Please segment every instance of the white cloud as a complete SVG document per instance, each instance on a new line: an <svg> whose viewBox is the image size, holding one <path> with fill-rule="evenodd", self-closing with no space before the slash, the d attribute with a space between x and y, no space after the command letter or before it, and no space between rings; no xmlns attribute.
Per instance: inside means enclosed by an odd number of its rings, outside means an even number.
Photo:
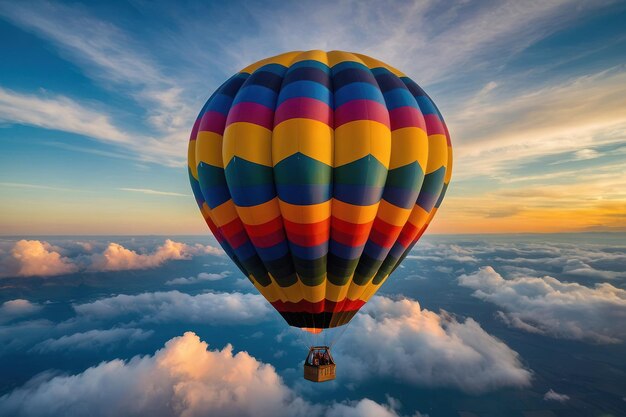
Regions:
<svg viewBox="0 0 626 417"><path fill-rule="evenodd" d="M208 350L208 345L192 332L187 332L183 336L172 339L153 355L134 358L128 361L116 360L102 363L79 374L68 376L54 376L49 379L39 378L0 397L0 414L18 417L27 417L61 415L66 416L149 416L159 417L172 416L189 417L209 415L213 416L298 417L338 417L343 416L394 417L399 416L390 405L381 405L368 399L343 404L315 405L300 397L285 384L272 366L259 361L245 352L234 353L231 344L220 350Z"/></svg>
<svg viewBox="0 0 626 417"><path fill-rule="evenodd" d="M34 314L38 312L42 309L41 305L31 303L30 301L23 299L14 299L5 302L0 305L0 324L15 319L13 318L28 316Z"/></svg>
<svg viewBox="0 0 626 417"><path fill-rule="evenodd" d="M0 277L29 276L51 276L72 273L78 270L77 266L72 263L70 259L62 256L59 252L60 249L55 247L44 241L34 240L20 240L15 243L9 253L4 255L0 261L0 266L2 266L2 272L0 272Z"/></svg>
<svg viewBox="0 0 626 417"><path fill-rule="evenodd" d="M121 191L125 191L138 193L150 195L170 196L183 197L190 197L190 195L181 193L161 191L157 190L140 188L120 188Z"/></svg>
<svg viewBox="0 0 626 417"><path fill-rule="evenodd" d="M75 310L79 316L92 319L109 319L127 315L135 317L141 322L165 322L178 321L190 323L225 324L254 324L267 320L273 316L273 310L264 298L258 294L228 293L206 293L193 296L177 291L157 292L134 295L119 295L112 297L100 299L90 303L74 305Z"/></svg>
<svg viewBox="0 0 626 417"><path fill-rule="evenodd" d="M130 136L115 126L108 115L96 109L91 105L80 103L64 96L54 95L46 97L42 94L25 94L12 91L0 87L0 120L15 123L38 126L44 128L69 132L87 136L116 144L124 143L130 140Z"/></svg>
<svg viewBox="0 0 626 417"><path fill-rule="evenodd" d="M183 243L174 241L167 239L162 246L157 247L154 253L150 254L140 254L132 250L130 250L117 243L111 243L102 254L94 255L90 269L98 271L111 271L153 268L161 265L168 260L173 260L190 259L191 255L191 247Z"/></svg>
<svg viewBox="0 0 626 417"><path fill-rule="evenodd" d="M544 394L544 400L549 401L555 401L563 403L569 400L570 398L569 396L564 394L560 394L551 389Z"/></svg>
<svg viewBox="0 0 626 417"><path fill-rule="evenodd" d="M32 348L33 351L42 352L48 352L74 350L89 350L109 347L124 342L129 345L135 342L147 339L154 333L152 330L146 331L135 328L112 328L114 329L100 330L95 329L63 336L56 339L47 339Z"/></svg>
<svg viewBox="0 0 626 417"><path fill-rule="evenodd" d="M395 378L415 386L453 387L467 392L478 393L505 387L521 387L529 385L532 373L523 367L516 352L510 349L506 344L485 332L477 322L468 317L462 322L442 311L440 314L421 309L417 301L406 299L395 300L379 296L373 298L353 320L341 343L336 348L335 356L350 377L360 379L376 375ZM358 355L349 349L358 345Z"/></svg>
<svg viewBox="0 0 626 417"><path fill-rule="evenodd" d="M164 244L156 248L153 253L141 254L127 248L117 243L110 243L106 249L102 254L97 254L92 256L92 262L89 269L96 271L116 271L123 270L155 268L170 260L190 260L192 256L202 254L215 254L220 255L224 252L211 246L198 245L193 246L167 239Z"/></svg>
<svg viewBox="0 0 626 417"><path fill-rule="evenodd" d="M230 271L224 271L220 273L209 273L203 272L199 273L196 277L190 277L186 278L182 277L173 279L164 283L167 285L185 285L194 284L199 282L210 281L214 281L221 280L227 277L231 274Z"/></svg>
<svg viewBox="0 0 626 417"><path fill-rule="evenodd" d="M477 298L494 303L505 310L500 315L508 325L532 332L550 335L554 337L591 341L598 343L618 343L626 339L626 328L622 325L626 319L626 291L606 283L597 284L593 287L584 286L577 283L566 283L550 276L540 277L517 277L505 279L491 267L486 266L473 273L459 276L459 284L477 290L472 294Z"/></svg>
<svg viewBox="0 0 626 417"><path fill-rule="evenodd" d="M58 246L54 246L45 241L33 240L21 240L14 243L10 249L0 248L0 277L37 276L49 276L67 274L83 270L96 271L113 271L155 268L170 260L188 260L195 256L205 255L224 256L223 250L214 246L198 244L191 245L167 239L163 244L157 247L150 253L139 253L114 242L109 243L102 253L95 253L88 256L80 254L71 258L63 256L67 249ZM92 252L94 248L94 244L81 242L72 242L63 246L70 247L78 245L82 251Z"/></svg>

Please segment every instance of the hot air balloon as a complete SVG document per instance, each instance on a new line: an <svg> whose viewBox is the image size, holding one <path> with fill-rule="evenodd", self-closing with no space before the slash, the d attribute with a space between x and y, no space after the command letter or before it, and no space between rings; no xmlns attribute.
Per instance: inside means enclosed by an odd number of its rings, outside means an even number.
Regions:
<svg viewBox="0 0 626 417"><path fill-rule="evenodd" d="M289 52L254 63L234 75L217 89L202 108L192 129L188 150L188 169L192 190L203 217L219 243L241 271L282 316L288 325L315 333L347 324L399 265L425 231L441 203L451 177L452 152L449 134L443 119L435 104L417 84L400 71L380 61L358 53L313 50ZM332 375L308 375L308 380L334 379L334 362L331 355ZM311 353L322 357L327 346L311 347Z"/></svg>

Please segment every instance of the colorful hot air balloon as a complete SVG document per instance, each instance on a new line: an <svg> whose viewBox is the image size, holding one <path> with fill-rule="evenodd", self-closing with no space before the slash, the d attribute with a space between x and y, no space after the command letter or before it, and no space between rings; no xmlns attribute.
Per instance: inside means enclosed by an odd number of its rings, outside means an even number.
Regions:
<svg viewBox="0 0 626 417"><path fill-rule="evenodd" d="M424 232L441 203L451 176L452 152L448 131L441 115L432 101L416 83L395 68L362 54L339 51L326 52L314 50L289 52L257 62L237 73L216 90L203 107L193 127L188 150L189 175L194 195L207 224L227 254L291 326L320 330L345 325L377 290L405 257Z"/></svg>

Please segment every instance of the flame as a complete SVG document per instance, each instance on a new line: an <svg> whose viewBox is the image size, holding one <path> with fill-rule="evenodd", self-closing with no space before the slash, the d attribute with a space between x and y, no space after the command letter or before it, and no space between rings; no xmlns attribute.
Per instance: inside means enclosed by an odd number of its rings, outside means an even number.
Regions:
<svg viewBox="0 0 626 417"><path fill-rule="evenodd" d="M318 334L322 332L324 330L321 328L300 328L304 331L306 331L312 334Z"/></svg>

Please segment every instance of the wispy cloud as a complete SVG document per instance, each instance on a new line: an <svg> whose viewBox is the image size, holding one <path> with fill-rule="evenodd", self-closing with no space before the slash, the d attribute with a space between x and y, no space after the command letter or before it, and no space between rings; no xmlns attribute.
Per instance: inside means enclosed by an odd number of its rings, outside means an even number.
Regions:
<svg viewBox="0 0 626 417"><path fill-rule="evenodd" d="M157 190L138 188L120 188L119 190L138 193L151 195L170 196L189 197L190 195L181 193L161 191Z"/></svg>

